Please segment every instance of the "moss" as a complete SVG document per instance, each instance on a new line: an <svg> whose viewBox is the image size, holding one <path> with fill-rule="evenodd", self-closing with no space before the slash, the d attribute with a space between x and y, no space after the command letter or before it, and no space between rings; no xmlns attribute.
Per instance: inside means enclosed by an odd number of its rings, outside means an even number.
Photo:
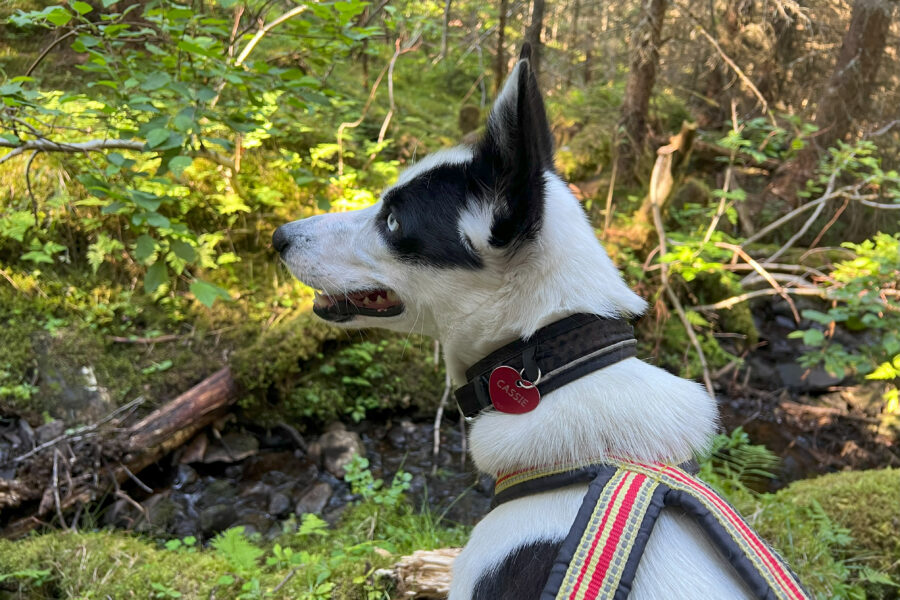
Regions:
<svg viewBox="0 0 900 600"><path fill-rule="evenodd" d="M424 338L369 330L362 341L352 342L338 330L327 325L310 313L302 313L262 335L256 343L235 353L230 362L236 378L246 392L240 403L249 418L264 423L287 420L307 426L317 425L338 419L361 420L367 413L411 408L425 410L433 408L443 389L443 376L431 359L431 344Z"/></svg>
<svg viewBox="0 0 900 600"><path fill-rule="evenodd" d="M162 550L140 538L120 533L57 534L36 536L15 542L0 540L0 573L12 573L30 570L48 570L48 574L42 578L22 576L5 581L2 585L16 598L64 597L75 598L128 598L171 597L161 593L154 597L154 585L177 592L187 598L209 597L218 577L230 571L229 563L211 553L196 553L188 560L181 554ZM216 598L233 598L237 595L229 590L217 590Z"/></svg>
<svg viewBox="0 0 900 600"><path fill-rule="evenodd" d="M865 553L859 558L876 570L887 571L892 569L897 576L900 563L900 539L897 535L900 525L900 470L887 468L883 470L850 471L826 475L808 480L798 481L776 494L776 500L790 503L797 507L808 508L818 504L831 520L850 531L856 544Z"/></svg>
<svg viewBox="0 0 900 600"><path fill-rule="evenodd" d="M761 535L783 554L805 585L819 598L893 598L895 586L874 581L872 575L877 573L877 578L890 577L897 582L900 547L895 532L900 522L897 512L900 501L900 470L887 469L837 473L795 482L777 493L758 496L743 492L729 495L729 499L748 519Z"/></svg>

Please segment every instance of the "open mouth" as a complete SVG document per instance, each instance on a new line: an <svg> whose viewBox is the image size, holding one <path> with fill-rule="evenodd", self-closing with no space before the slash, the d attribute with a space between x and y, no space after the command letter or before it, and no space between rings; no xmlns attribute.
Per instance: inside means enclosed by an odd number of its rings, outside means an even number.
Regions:
<svg viewBox="0 0 900 600"><path fill-rule="evenodd" d="M314 313L323 319L335 322L341 322L351 320L355 315L374 317L389 317L401 314L405 308L395 291L384 289L370 289L342 294L338 294L316 291L313 309Z"/></svg>

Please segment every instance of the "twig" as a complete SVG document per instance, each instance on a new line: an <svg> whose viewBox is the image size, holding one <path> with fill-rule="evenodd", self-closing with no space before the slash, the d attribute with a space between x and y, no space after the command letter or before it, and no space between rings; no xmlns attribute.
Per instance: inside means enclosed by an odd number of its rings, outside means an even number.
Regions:
<svg viewBox="0 0 900 600"><path fill-rule="evenodd" d="M267 24L261 24L258 30L254 36L247 44L235 60L235 66L241 66L248 56L265 35L275 27L288 20L303 13L309 8L309 4L301 4L288 11L269 23Z"/></svg>
<svg viewBox="0 0 900 600"><path fill-rule="evenodd" d="M38 446L28 452L14 458L12 462L20 462L45 449L54 446L59 442L66 439L74 439L78 437L94 431L101 425L114 419L128 411L136 408L146 400L143 396L139 396L128 403L116 409L95 423L78 428L73 431L65 433Z"/></svg>
<svg viewBox="0 0 900 600"><path fill-rule="evenodd" d="M131 470L129 470L127 466L120 462L119 465L133 482L134 482L144 491L153 494L154 490L141 481Z"/></svg>
<svg viewBox="0 0 900 600"><path fill-rule="evenodd" d="M732 148L729 159L729 163L725 173L725 179L723 184L722 193L717 211L708 228L701 244L701 247L708 243L717 227L720 220L727 208L726 198L729 191L733 174L733 170L736 154L736 148ZM736 100L732 99L731 104L732 126L732 130L736 135L744 126L738 127L738 122L736 110Z"/></svg>
<svg viewBox="0 0 900 600"><path fill-rule="evenodd" d="M775 295L779 293L774 289L768 288L766 289L756 290L737 295L712 304L692 306L688 309L697 311L710 310L729 309L738 304L747 300L757 297ZM826 291L818 288L782 288L786 293L794 295L813 296L824 298L828 297Z"/></svg>
<svg viewBox="0 0 900 600"><path fill-rule="evenodd" d="M59 454L58 450L54 450L53 457L52 477L53 479L53 492L56 512L61 524L63 528L69 528L62 512L61 502L59 490L58 467L58 460Z"/></svg>
<svg viewBox="0 0 900 600"><path fill-rule="evenodd" d="M118 336L111 336L107 339L115 343L146 344L150 344L174 341L176 341L183 338L184 336L172 334L168 334L155 337L146 337L134 338Z"/></svg>
<svg viewBox="0 0 900 600"><path fill-rule="evenodd" d="M744 247L757 241L769 233L777 229L799 215L820 205L832 199L840 197L848 197L864 204L867 204L866 199L871 198L877 198L878 196L874 194L860 196L857 192L871 181L871 178L867 178L863 181L855 184L844 186L830 193L828 193L795 209L771 223L746 239L742 242L741 246ZM891 208L895 205L887 205L883 208ZM897 208L900 208L900 204L896 204Z"/></svg>
<svg viewBox="0 0 900 600"><path fill-rule="evenodd" d="M368 97L364 105L360 116L357 120L350 122L342 122L339 126L337 131L338 151L338 177L342 176L344 167L343 150L343 134L346 129L355 128L359 126L365 118L379 86L388 69L388 65L385 65L373 84Z"/></svg>
<svg viewBox="0 0 900 600"><path fill-rule="evenodd" d="M24 75L28 78L37 66L46 56L52 49L64 40L78 33L78 29L73 29L55 40L43 50L26 71Z"/></svg>
<svg viewBox="0 0 900 600"><path fill-rule="evenodd" d="M445 386L443 392L436 414L434 422L433 439L433 454L432 477L437 473L438 462L440 447L440 428L445 407L450 394L452 384L448 370L445 375Z"/></svg>
<svg viewBox="0 0 900 600"><path fill-rule="evenodd" d="M841 207L837 210L833 216L809 245L810 249L816 247L819 242L825 234L834 224L849 205L850 199L846 197Z"/></svg>
<svg viewBox="0 0 900 600"><path fill-rule="evenodd" d="M694 348L700 361L707 392L711 398L715 401L715 394L706 357L693 329L679 300L669 284L667 263L661 263L661 281L663 289L679 317ZM660 206L662 200L658 196L658 187L663 176L663 171L671 167L672 154L658 154L652 173L649 191L654 224L659 238L660 256L665 256L667 252L666 237L662 219Z"/></svg>
<svg viewBox="0 0 900 600"><path fill-rule="evenodd" d="M388 127L395 111L395 105L393 89L393 74L395 65L399 56L417 49L419 44L420 33L417 33L405 47L401 48L401 42L400 38L395 40L395 51L389 63L387 75L388 81L389 109L382 124L377 140L378 146L383 142ZM374 151L369 157L369 163L373 160L376 154Z"/></svg>
<svg viewBox="0 0 900 600"><path fill-rule="evenodd" d="M31 183L30 172L33 161L40 151L41 150L34 150L26 162L25 171L25 176L26 188L30 198L32 206L33 215L36 223L39 223L38 212L38 207L37 200L34 194Z"/></svg>
<svg viewBox="0 0 900 600"><path fill-rule="evenodd" d="M613 208L613 196L618 167L618 160L613 160L612 162L613 166L610 179L606 201L604 219L604 226L603 233L604 239L606 239L608 231L611 225ZM614 142L613 148L617 147Z"/></svg>
<svg viewBox="0 0 900 600"><path fill-rule="evenodd" d="M780 284L762 266L739 246L733 244L722 242L716 242L716 247L730 250L738 255L772 286L778 293L788 304L791 310L796 323L800 324L800 316L793 301Z"/></svg>
<svg viewBox="0 0 900 600"><path fill-rule="evenodd" d="M297 572L303 567L297 566L292 569L277 586L273 588L272 592L273 594L277 592L292 579Z"/></svg>

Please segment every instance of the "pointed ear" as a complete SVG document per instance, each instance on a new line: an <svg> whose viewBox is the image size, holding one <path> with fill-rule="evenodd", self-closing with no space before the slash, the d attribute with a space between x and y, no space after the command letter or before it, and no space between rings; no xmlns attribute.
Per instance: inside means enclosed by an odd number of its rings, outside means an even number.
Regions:
<svg viewBox="0 0 900 600"><path fill-rule="evenodd" d="M553 170L553 142L537 80L529 62L530 46L525 44L520 58L493 107L488 120L486 136L478 146L477 156L490 173L490 184L502 205L497 207L491 242L494 246L506 246L513 242L533 235L539 227L543 210L544 171Z"/></svg>

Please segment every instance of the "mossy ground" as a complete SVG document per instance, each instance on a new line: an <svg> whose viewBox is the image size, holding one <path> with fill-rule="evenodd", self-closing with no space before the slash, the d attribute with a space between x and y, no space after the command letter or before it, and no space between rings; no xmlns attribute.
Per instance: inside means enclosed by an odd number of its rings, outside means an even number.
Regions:
<svg viewBox="0 0 900 600"><path fill-rule="evenodd" d="M355 599L384 598L388 592L372 578L375 569L391 565L401 555L420 549L463 545L468 531L437 522L433 515L417 513L404 503L391 505L384 493L380 502L363 502L349 509L336 528L326 528L322 522L301 525L298 532L284 534L275 545L254 544L237 536L228 547L198 549L180 544L167 548L160 542L121 532L49 533L14 542L0 541L0 590L13 598L77 597L82 598L170 598L207 598L214 589L216 598L328 598ZM900 471L888 470L838 473L796 483L777 493L756 496L733 490L728 495L758 530L783 554L816 598L896 598L895 586L872 581L885 576L896 578L900 550L895 533L900 503ZM270 592L288 576L295 563L301 567L277 593ZM292 564L284 555L306 553ZM219 583L223 575L235 579L228 585Z"/></svg>
<svg viewBox="0 0 900 600"><path fill-rule="evenodd" d="M0 597L19 599L70 598L257 598L366 600L388 597L387 583L375 579L374 570L392 565L400 556L415 550L462 545L467 534L466 529L437 524L432 515L415 513L407 506L389 507L371 502L350 508L336 528L328 529L323 522L313 519L300 525L299 531L286 533L273 544L259 544L236 532L223 534L211 547L201 549L178 542L165 545L159 541L113 530L84 533L45 533L14 542L0 540Z"/></svg>

